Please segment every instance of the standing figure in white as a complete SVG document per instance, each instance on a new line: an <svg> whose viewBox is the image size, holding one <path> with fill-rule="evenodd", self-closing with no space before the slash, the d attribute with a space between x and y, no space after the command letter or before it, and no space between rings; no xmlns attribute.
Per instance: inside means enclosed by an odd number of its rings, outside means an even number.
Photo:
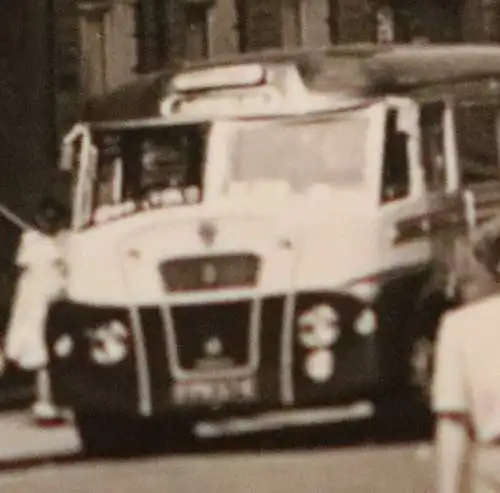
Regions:
<svg viewBox="0 0 500 493"><path fill-rule="evenodd" d="M467 291L466 304L460 308L446 314L438 334L433 389L433 407L437 420L436 428L437 472L436 493L460 493L464 491L483 493L500 492L500 359L498 355L500 340L500 216L497 216L476 230L472 243L475 263L470 274L471 287Z"/></svg>
<svg viewBox="0 0 500 493"><path fill-rule="evenodd" d="M16 263L21 271L15 291L5 342L5 357L24 370L37 372L37 382L36 389L37 399L33 407L34 419L40 424L57 422L61 420L60 411L53 405L47 369L48 356L45 340L46 319L51 302L63 293L64 275L62 259L62 251L66 236L62 228L63 210L51 202L43 203L37 218L38 230L25 226L17 254Z"/></svg>

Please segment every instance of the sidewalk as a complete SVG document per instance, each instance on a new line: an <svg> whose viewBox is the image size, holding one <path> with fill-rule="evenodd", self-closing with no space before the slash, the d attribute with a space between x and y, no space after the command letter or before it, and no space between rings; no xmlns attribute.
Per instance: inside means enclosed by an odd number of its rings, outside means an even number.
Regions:
<svg viewBox="0 0 500 493"><path fill-rule="evenodd" d="M9 411L0 413L0 462L12 461L33 458L75 453L79 451L79 441L75 430L71 424L61 426L44 428L36 426L32 419L30 411Z"/></svg>

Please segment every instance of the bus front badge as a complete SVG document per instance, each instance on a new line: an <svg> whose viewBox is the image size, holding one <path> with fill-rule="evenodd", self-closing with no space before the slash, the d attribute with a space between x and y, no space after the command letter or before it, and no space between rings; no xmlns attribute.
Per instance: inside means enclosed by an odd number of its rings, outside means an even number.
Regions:
<svg viewBox="0 0 500 493"><path fill-rule="evenodd" d="M223 351L223 348L222 343L219 338L215 337L211 337L211 338L207 340L204 346L204 351L207 356L212 357L217 357L221 355Z"/></svg>
<svg viewBox="0 0 500 493"><path fill-rule="evenodd" d="M203 221L200 225L198 232L200 238L206 247L210 247L214 244L218 231L216 225L208 221Z"/></svg>

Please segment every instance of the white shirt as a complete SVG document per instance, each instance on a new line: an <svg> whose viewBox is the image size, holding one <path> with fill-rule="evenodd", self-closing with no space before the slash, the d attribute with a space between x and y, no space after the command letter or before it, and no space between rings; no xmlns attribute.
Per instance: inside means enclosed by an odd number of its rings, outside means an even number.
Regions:
<svg viewBox="0 0 500 493"><path fill-rule="evenodd" d="M16 260L17 265L24 267L28 267L33 264L49 262L56 260L58 256L58 251L55 247L55 243L53 238L45 235L36 230L30 230L23 233L19 247Z"/></svg>
<svg viewBox="0 0 500 493"><path fill-rule="evenodd" d="M436 363L432 393L433 408L436 413L452 412L467 414L471 419L478 441L487 442L500 437L500 294L490 297L447 314L439 331L436 352Z"/></svg>
<svg viewBox="0 0 500 493"><path fill-rule="evenodd" d="M5 352L7 357L18 364L24 369L31 370L45 366L47 362L47 353L45 345L45 322L49 306L53 299L59 295L64 286L64 280L59 262L63 253L61 249L64 245L64 236L55 238L44 235L36 231L28 231L23 234L17 257L17 264L24 269L18 281L5 341Z"/></svg>

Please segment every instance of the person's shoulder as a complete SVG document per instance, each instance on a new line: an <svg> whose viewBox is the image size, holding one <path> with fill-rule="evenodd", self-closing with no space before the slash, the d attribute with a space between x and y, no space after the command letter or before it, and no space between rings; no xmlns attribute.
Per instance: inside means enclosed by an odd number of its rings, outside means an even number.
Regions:
<svg viewBox="0 0 500 493"><path fill-rule="evenodd" d="M16 260L19 265L25 265L42 258L51 256L54 246L51 238L36 230L30 230L23 233Z"/></svg>
<svg viewBox="0 0 500 493"><path fill-rule="evenodd" d="M21 243L20 247L23 249L42 247L50 243L51 239L46 235L36 230L29 230L24 232L21 239Z"/></svg>
<svg viewBox="0 0 500 493"><path fill-rule="evenodd" d="M465 327L470 329L471 326L478 326L478 320L496 320L500 311L500 293L498 293L493 295L461 306L451 310L446 313L443 319L443 327L455 330L460 330L460 328Z"/></svg>

